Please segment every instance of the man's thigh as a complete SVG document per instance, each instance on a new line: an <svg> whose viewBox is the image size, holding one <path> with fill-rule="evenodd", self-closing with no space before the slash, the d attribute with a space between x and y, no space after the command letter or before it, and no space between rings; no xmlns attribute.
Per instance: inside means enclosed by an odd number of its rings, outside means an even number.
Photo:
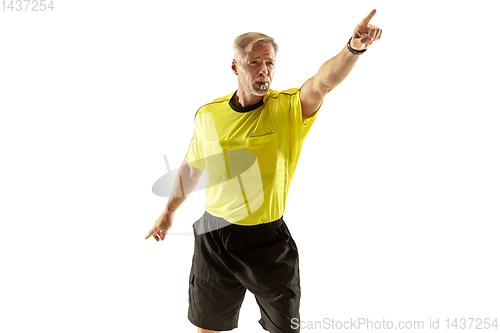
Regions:
<svg viewBox="0 0 500 333"><path fill-rule="evenodd" d="M252 274L240 276L240 280L245 287L254 294L261 313L261 318L259 322L263 328L273 333L295 333L300 331L293 324L292 319L300 320L299 312L301 293L298 249L284 221L278 228L273 228L262 240L262 244L255 244L251 247L253 251L246 256L246 265Z"/></svg>
<svg viewBox="0 0 500 333"><path fill-rule="evenodd" d="M193 275L191 276L189 287L189 300L188 319L196 326L205 329L222 331L231 330L237 327L239 317L239 313L245 294L246 290L239 282L217 281L212 275L210 281L205 281Z"/></svg>
<svg viewBox="0 0 500 333"><path fill-rule="evenodd" d="M199 234L195 234L195 247L189 281L189 302L188 319L197 327L208 330L221 331L231 330L237 327L239 316L239 312L245 295L246 289L234 275L228 265L227 260L222 260L219 256L223 250L223 240L219 234L221 230Z"/></svg>

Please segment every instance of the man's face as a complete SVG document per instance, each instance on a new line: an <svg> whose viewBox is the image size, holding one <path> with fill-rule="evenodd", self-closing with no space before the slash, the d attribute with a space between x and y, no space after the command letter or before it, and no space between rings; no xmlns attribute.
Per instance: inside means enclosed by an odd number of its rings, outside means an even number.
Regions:
<svg viewBox="0 0 500 333"><path fill-rule="evenodd" d="M274 75L275 61L275 52L271 43L268 43L264 45L255 44L250 52L241 52L239 61L233 61L233 72L238 75L238 79L245 93L260 96L264 96L268 91ZM265 86L261 86L263 82Z"/></svg>

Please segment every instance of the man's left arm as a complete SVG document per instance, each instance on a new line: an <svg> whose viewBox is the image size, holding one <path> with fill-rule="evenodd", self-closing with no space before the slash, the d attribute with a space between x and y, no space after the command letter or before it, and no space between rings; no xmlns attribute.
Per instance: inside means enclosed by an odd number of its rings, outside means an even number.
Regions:
<svg viewBox="0 0 500 333"><path fill-rule="evenodd" d="M326 94L332 90L346 78L358 60L359 55L355 55L349 51L346 45L340 53L323 64L316 75L305 82L302 86L300 92L300 97L302 109L302 119L303 121L313 116L321 105ZM351 48L357 51L361 51L365 50L375 41L381 38L382 29L376 27L368 24L377 11L374 9L355 28L350 44Z"/></svg>

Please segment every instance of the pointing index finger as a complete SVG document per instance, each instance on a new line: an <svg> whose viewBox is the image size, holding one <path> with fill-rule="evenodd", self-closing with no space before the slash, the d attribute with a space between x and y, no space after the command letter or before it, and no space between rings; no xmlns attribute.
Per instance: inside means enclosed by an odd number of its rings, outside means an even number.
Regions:
<svg viewBox="0 0 500 333"><path fill-rule="evenodd" d="M153 229L151 229L149 233L146 235L145 239L148 239L152 234L153 236L153 234L155 231L154 227Z"/></svg>
<svg viewBox="0 0 500 333"><path fill-rule="evenodd" d="M373 10L364 18L362 22L364 25L368 25L368 24L373 17L376 13L376 9Z"/></svg>

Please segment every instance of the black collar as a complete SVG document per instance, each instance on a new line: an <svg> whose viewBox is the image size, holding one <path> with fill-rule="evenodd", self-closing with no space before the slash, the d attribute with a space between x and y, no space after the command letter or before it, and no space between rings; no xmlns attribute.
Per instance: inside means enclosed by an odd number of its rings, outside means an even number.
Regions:
<svg viewBox="0 0 500 333"><path fill-rule="evenodd" d="M235 92L229 102L230 107L235 111L242 113L248 112L256 109L264 104L264 99L253 105L248 106L243 108L244 107L239 107L235 105L234 101L236 94L236 92Z"/></svg>

